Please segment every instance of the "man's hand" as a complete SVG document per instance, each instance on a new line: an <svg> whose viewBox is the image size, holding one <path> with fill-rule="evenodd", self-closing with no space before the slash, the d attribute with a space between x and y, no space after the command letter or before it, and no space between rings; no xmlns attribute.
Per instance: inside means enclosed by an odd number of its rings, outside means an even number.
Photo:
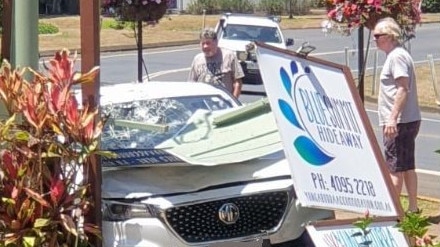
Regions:
<svg viewBox="0 0 440 247"><path fill-rule="evenodd" d="M397 124L395 123L387 123L384 127L384 131L383 131L385 138L390 139L392 139L396 137L398 133L397 130Z"/></svg>

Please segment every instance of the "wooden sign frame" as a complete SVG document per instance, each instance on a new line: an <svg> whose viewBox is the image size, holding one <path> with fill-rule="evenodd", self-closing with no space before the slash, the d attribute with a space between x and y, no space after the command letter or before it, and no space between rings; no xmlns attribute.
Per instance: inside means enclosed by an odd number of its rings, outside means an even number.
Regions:
<svg viewBox="0 0 440 247"><path fill-rule="evenodd" d="M293 183L300 202L305 206L363 213L367 210L374 216L383 217L394 216L401 217L403 212L398 195L393 186L381 151L350 70L347 66L342 65L257 42L256 54L267 95L279 129L285 153L291 167Z"/></svg>

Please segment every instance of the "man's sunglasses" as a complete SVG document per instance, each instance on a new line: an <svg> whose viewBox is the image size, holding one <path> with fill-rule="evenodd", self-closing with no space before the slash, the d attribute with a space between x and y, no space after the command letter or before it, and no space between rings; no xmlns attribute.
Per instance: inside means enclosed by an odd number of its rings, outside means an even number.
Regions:
<svg viewBox="0 0 440 247"><path fill-rule="evenodd" d="M373 37L374 35L374 39L378 39L379 37L387 35L388 34L382 33L378 34L374 34Z"/></svg>

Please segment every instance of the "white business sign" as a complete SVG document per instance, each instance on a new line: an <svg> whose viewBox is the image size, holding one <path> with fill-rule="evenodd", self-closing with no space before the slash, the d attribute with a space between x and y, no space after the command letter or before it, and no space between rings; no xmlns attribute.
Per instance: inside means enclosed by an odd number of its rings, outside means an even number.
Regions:
<svg viewBox="0 0 440 247"><path fill-rule="evenodd" d="M307 58L299 56L294 53L278 49L262 44L257 44L257 58L270 104L275 116L282 140L285 152L291 168L293 181L297 195L301 203L306 206L346 210L362 213L368 209L371 214L379 216L394 216L398 215L396 208L396 197L389 189L390 183L379 147L348 68L314 58Z"/></svg>

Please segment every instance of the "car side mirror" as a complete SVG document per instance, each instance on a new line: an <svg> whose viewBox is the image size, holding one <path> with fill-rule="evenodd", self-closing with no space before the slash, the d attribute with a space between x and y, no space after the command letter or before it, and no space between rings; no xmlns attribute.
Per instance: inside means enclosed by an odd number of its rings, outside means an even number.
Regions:
<svg viewBox="0 0 440 247"><path fill-rule="evenodd" d="M225 19L220 19L219 24L220 27L223 31L225 27L224 28Z"/></svg>
<svg viewBox="0 0 440 247"><path fill-rule="evenodd" d="M286 46L293 46L294 44L294 40L291 38L287 38L286 42Z"/></svg>

